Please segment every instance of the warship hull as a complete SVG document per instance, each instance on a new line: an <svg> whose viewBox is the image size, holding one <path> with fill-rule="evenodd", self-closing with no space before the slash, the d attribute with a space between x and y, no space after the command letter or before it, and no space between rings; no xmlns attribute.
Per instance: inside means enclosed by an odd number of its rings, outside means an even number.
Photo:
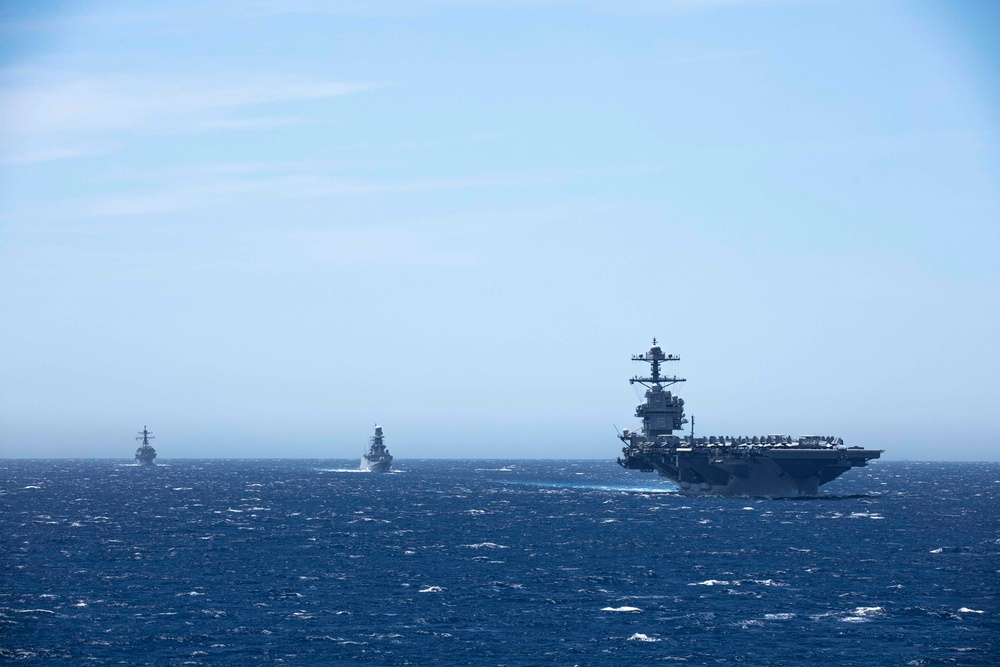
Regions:
<svg viewBox="0 0 1000 667"><path fill-rule="evenodd" d="M391 468L391 461L375 461L367 463L367 469L372 472L381 472L379 473L389 472Z"/></svg>
<svg viewBox="0 0 1000 667"><path fill-rule="evenodd" d="M749 496L756 497L808 497L818 495L820 486L833 480L852 468L867 465L868 460L879 458L881 451L855 448L817 449L767 449L722 453L706 448L663 449L652 447L627 448L619 462L625 468L650 472L654 471L676 483L680 492L689 495Z"/></svg>
<svg viewBox="0 0 1000 667"><path fill-rule="evenodd" d="M137 454L135 461L137 465L144 466L152 466L156 465L155 460L155 455L151 457L145 456L138 456Z"/></svg>

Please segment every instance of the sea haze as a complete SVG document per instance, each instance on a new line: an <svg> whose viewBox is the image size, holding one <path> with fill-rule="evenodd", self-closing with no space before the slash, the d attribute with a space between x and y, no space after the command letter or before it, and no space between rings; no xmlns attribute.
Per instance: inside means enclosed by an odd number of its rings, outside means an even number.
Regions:
<svg viewBox="0 0 1000 667"><path fill-rule="evenodd" d="M166 460L151 469L108 460L0 460L0 662L19 664L245 665L272 662L301 665L360 663L387 665L629 665L662 663L768 665L987 665L1000 661L1000 512L1000 464L876 462L823 487L823 498L807 500L686 498L652 474L629 472L603 461L398 461L390 474L358 473L356 461Z"/></svg>

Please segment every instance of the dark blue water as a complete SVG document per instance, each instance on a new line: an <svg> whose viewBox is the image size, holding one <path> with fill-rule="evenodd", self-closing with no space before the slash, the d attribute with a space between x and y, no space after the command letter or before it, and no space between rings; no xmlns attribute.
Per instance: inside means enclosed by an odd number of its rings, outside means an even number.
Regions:
<svg viewBox="0 0 1000 667"><path fill-rule="evenodd" d="M381 665L639 665L680 662L719 665L979 665L1000 663L1000 464L876 463L825 486L823 500L685 499L655 477L595 461L397 461L399 472L384 475L350 472L357 462L181 460L146 469L109 461L6 461L0 461L0 662L30 665L241 665L277 662L294 665L365 663Z"/></svg>

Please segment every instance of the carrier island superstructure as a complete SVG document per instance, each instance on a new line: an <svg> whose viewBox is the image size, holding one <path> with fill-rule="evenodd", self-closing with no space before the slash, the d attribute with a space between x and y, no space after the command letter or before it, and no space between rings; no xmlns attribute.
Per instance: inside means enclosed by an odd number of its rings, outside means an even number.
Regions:
<svg viewBox="0 0 1000 667"><path fill-rule="evenodd" d="M665 354L654 339L649 352L631 357L635 361L648 362L651 367L649 377L633 377L629 383L646 386L645 401L637 406L635 416L643 420L639 432L624 430L619 436L626 446L617 462L625 468L658 473L676 483L682 493L733 496L792 497L817 495L819 487L854 467L866 466L868 460L879 458L882 451L857 447L845 447L841 438L825 436L800 436L796 439L785 435L771 435L748 437L721 436L695 437L692 424L691 434L686 436L673 435L688 422L684 412L684 400L666 389L686 379L661 374L661 364L680 360L675 356Z"/></svg>

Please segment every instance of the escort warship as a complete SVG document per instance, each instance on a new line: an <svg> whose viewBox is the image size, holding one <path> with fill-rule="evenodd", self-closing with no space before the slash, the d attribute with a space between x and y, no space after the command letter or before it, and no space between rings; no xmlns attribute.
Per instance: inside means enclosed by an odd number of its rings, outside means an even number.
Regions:
<svg viewBox="0 0 1000 667"><path fill-rule="evenodd" d="M155 449L149 444L149 440L154 438L144 425L143 431L139 432L139 436L135 440L143 442L136 451L135 456L135 463L142 466L148 466L155 465L155 460L157 455Z"/></svg>
<svg viewBox="0 0 1000 667"><path fill-rule="evenodd" d="M385 446L383 432L381 427L376 424L374 434L370 439L370 445L368 451L363 455L362 464L362 468L375 472L389 472L393 458Z"/></svg>
<svg viewBox="0 0 1000 667"><path fill-rule="evenodd" d="M883 450L845 447L842 438L804 435L794 439L786 435L771 435L748 437L720 436L694 437L694 417L691 417L691 435L679 436L672 434L688 423L684 411L684 400L665 389L687 380L674 376L661 375L661 363L680 360L677 356L664 354L654 337L651 349L644 354L632 356L633 361L649 362L651 370L649 377L632 377L630 383L646 386L645 401L637 406L635 416L643 420L639 432L625 430L618 436L626 445L618 462L624 468L650 472L654 471L676 483L681 493L692 495L779 497L805 497L818 495L818 487L833 480L852 468L867 465L868 460L879 458Z"/></svg>

